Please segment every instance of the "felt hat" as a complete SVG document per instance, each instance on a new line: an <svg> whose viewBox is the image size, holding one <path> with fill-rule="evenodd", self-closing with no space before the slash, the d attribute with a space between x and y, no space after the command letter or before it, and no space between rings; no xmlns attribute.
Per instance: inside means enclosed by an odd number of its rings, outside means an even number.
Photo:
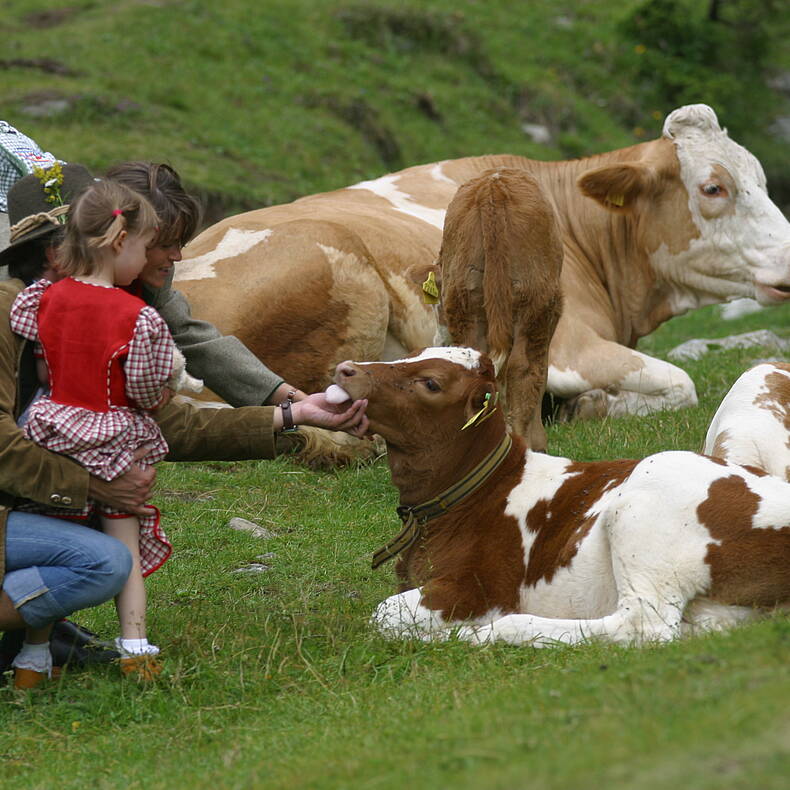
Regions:
<svg viewBox="0 0 790 790"><path fill-rule="evenodd" d="M0 266L7 264L12 260L21 245L57 230L65 220L68 205L89 185L96 180L86 168L79 164L64 164L62 168L62 182L59 187L59 199L53 203L45 191L45 185L37 175L33 174L25 176L17 181L8 192L8 217L10 225L10 245L0 252Z"/></svg>

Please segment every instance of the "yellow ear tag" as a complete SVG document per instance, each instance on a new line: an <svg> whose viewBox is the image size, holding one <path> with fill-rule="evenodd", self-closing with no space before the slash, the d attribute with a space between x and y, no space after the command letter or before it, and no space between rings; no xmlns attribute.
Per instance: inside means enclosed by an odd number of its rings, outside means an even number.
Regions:
<svg viewBox="0 0 790 790"><path fill-rule="evenodd" d="M439 289L435 279L435 274L432 270L428 275L426 280L422 283L423 299L425 304L437 304L439 300Z"/></svg>
<svg viewBox="0 0 790 790"><path fill-rule="evenodd" d="M481 410L475 414L462 426L461 430L465 430L467 428L481 423L496 411L496 404L498 401L498 391L495 395L493 402L490 402L492 394L487 392L484 399L484 404ZM489 407L491 407L489 412Z"/></svg>
<svg viewBox="0 0 790 790"><path fill-rule="evenodd" d="M624 194L611 194L607 196L607 202L613 205L620 207L624 205Z"/></svg>

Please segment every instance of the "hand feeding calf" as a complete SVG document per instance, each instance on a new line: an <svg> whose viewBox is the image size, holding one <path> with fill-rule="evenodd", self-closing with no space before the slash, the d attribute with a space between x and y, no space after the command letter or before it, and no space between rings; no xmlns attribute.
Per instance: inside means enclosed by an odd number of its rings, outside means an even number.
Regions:
<svg viewBox="0 0 790 790"><path fill-rule="evenodd" d="M471 348L428 348L414 356L392 362L340 363L334 380L354 398L367 398L371 430L385 438L393 482L399 490L402 533L374 556L374 567L396 555L400 592L381 603L372 617L379 630L392 637L446 638L454 632L469 642L499 641L540 646L602 638L621 643L663 642L678 637L683 627L706 629L728 626L790 600L790 484L760 472L688 452L663 452L644 459L580 463L527 450L521 437L507 435L490 360Z"/></svg>
<svg viewBox="0 0 790 790"><path fill-rule="evenodd" d="M563 250L559 225L554 209L536 180L524 169L502 167L491 169L464 183L448 206L438 261L434 265L412 267L410 277L422 284L425 301L436 304L437 332L434 343L471 346L487 353L493 361L509 428L525 438L530 448L546 450L546 435L541 420L541 405L546 386L550 343L562 311L561 275Z"/></svg>
<svg viewBox="0 0 790 790"><path fill-rule="evenodd" d="M761 363L741 375L724 398L713 418L706 437L704 453L730 462L757 467L773 475L790 481L790 363Z"/></svg>

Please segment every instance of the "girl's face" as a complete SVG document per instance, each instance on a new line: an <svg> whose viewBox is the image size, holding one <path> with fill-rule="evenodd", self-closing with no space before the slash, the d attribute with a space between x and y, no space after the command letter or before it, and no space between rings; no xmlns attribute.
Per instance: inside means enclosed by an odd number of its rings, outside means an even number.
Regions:
<svg viewBox="0 0 790 790"><path fill-rule="evenodd" d="M152 230L142 234L121 232L114 247L116 254L114 262L114 284L118 286L128 285L137 278L145 265L147 248L153 240L156 231Z"/></svg>

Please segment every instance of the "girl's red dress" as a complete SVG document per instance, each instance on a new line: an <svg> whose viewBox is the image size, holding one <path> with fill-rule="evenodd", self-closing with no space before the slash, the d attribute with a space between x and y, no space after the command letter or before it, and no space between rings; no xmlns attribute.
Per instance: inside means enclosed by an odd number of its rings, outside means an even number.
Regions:
<svg viewBox="0 0 790 790"><path fill-rule="evenodd" d="M168 448L161 431L147 411L157 406L162 399L164 387L172 372L174 344L168 328L157 312L138 298L122 290L66 278L56 283L40 280L21 292L11 308L11 330L38 344L48 367L50 392L31 405L25 431L41 447L72 457L100 479L111 480L128 471L134 462L134 452L146 443L153 448L138 462L148 466L165 458ZM173 550L160 525L160 513L155 507L149 506L152 515L140 517L140 551L143 576L151 573L163 564ZM78 517L86 520L94 507L109 518L127 515L92 501ZM61 516L74 517L74 511L47 510Z"/></svg>

